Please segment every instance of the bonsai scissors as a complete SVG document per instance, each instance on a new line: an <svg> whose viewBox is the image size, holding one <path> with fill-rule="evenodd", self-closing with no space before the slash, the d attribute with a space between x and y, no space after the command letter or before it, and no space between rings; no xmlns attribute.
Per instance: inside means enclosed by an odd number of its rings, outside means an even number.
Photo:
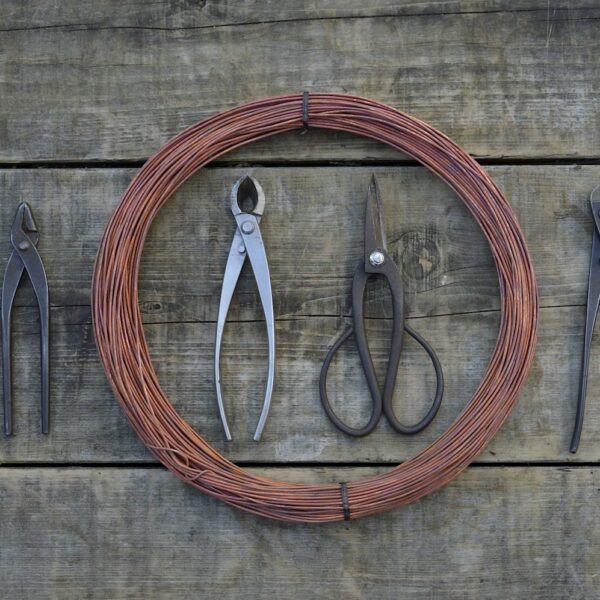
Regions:
<svg viewBox="0 0 600 600"><path fill-rule="evenodd" d="M274 313L269 268L259 225L265 206L265 198L263 189L254 177L246 176L236 182L231 193L231 209L237 223L227 261L224 275L217 321L215 359L214 366L218 407L227 440L232 439L226 417L221 389L220 358L223 332L228 311L243 265L249 256L265 316L268 338L268 370L266 390L262 410L254 437L255 441L259 441L268 416L274 384L275 368L275 334Z"/></svg>
<svg viewBox="0 0 600 600"><path fill-rule="evenodd" d="M38 301L40 318L41 354L41 432L47 434L49 430L49 308L48 285L43 263L36 247L39 239L39 234L29 206L22 202L18 207L11 231L11 239L13 251L9 258L5 271L2 290L2 308L1 312L2 322L3 378L4 432L7 436L12 434L12 396L11 373L11 317L13 304L16 292L24 271L27 271Z"/></svg>
<svg viewBox="0 0 600 600"><path fill-rule="evenodd" d="M404 310L402 282L400 272L387 251L383 215L383 207L377 182L374 175L369 186L366 211L364 257L359 264L353 279L352 298L353 328L345 332L330 348L323 365L320 377L320 395L323 406L328 416L335 426L348 435L359 437L369 434L376 426L384 413L392 428L403 434L414 434L425 428L434 418L440 406L443 394L444 383L442 369L436 354L429 344L404 321ZM373 403L373 410L369 422L362 428L352 428L342 422L333 410L327 396L326 383L327 375L332 358L336 352L354 332L357 347ZM402 347L402 339L404 330L422 346L430 357L436 374L437 382L435 397L427 414L417 423L411 426L405 425L398 420L393 409L392 400ZM391 291L393 311L393 328L387 371L382 394L378 383L366 336L363 307L365 290L367 282L373 275L380 275L386 278Z"/></svg>

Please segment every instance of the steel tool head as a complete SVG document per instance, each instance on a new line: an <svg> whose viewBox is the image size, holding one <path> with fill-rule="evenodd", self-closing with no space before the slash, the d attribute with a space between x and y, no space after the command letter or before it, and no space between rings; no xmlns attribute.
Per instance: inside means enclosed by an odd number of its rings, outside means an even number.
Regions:
<svg viewBox="0 0 600 600"><path fill-rule="evenodd" d="M22 231L26 233L37 232L38 230L30 208L26 202L22 202L18 206L12 228L13 231Z"/></svg>
<svg viewBox="0 0 600 600"><path fill-rule="evenodd" d="M364 241L365 245L365 261L373 266L378 266L382 264L385 259L384 253L387 251L387 244L386 240L383 209L383 205L377 181L375 175L373 175L369 185L366 208L365 227Z"/></svg>
<svg viewBox="0 0 600 600"><path fill-rule="evenodd" d="M243 176L234 184L231 194L231 209L234 215L238 215L244 213L249 213L259 216L263 215L265 204L265 199L264 192L260 184L252 176Z"/></svg>
<svg viewBox="0 0 600 600"><path fill-rule="evenodd" d="M18 206L11 230L11 240L16 249L22 250L21 245L28 240L34 245L36 245L39 237L37 227L30 208L26 202L23 202Z"/></svg>

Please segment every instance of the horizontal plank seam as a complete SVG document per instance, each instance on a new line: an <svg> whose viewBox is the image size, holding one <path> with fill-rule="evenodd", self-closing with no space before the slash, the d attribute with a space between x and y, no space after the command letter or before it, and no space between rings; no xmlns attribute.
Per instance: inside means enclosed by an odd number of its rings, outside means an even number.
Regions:
<svg viewBox="0 0 600 600"><path fill-rule="evenodd" d="M413 320L439 318L454 316L461 316L494 313L500 312L499 308L431 314L425 315L410 315L405 318L409 321ZM301 314L290 316L283 316L274 318L276 322L287 322L300 321L315 318L325 318L332 319L336 318L345 319L351 319L352 315L350 312L341 314ZM189 319L187 320L168 320L144 321L144 325L151 326L158 325L199 324L216 324L216 319L199 319L197 320ZM585 303L576 303L572 304L541 305L541 310L547 310L565 308L578 308L585 307ZM228 323L263 323L264 319L259 318L255 319L242 319L228 318ZM85 305L53 305L50 309L57 310L61 310L71 308L87 308L91 305L83 304ZM379 316L365 316L365 319L376 321L389 321L393 317ZM84 321L73 323L62 323L64 327L73 326L90 325L92 320L84 320ZM20 305L16 304L14 308L27 309L37 309L37 304L24 304Z"/></svg>
<svg viewBox="0 0 600 600"><path fill-rule="evenodd" d="M238 160L220 159L202 168L207 169L255 168L307 168L364 167L423 167L417 161L409 159L381 159L377 158L357 160L353 159L325 160L296 160L292 158L288 160ZM142 168L148 158L137 158L135 159L121 159L97 161L54 161L50 160L30 161L0 161L0 169L11 170L77 170ZM472 155L477 162L484 166L575 166L600 165L600 156L570 157L566 156L550 157L484 157Z"/></svg>
<svg viewBox="0 0 600 600"><path fill-rule="evenodd" d="M32 468L47 469L67 468L72 469L126 469L167 470L162 464L157 462L135 462L129 461L120 463L112 461L102 462L7 462L0 464L0 469L28 469ZM236 465L245 468L268 468L277 469L296 468L300 469L329 468L389 468L396 465L402 464L402 461L378 462L360 462L356 461L340 462L327 461L323 462L308 461L304 462L300 461L286 462L234 461ZM600 468L600 462L588 461L577 462L565 461L504 461L498 462L482 461L471 463L470 468L484 469L501 468L569 468Z"/></svg>
<svg viewBox="0 0 600 600"><path fill-rule="evenodd" d="M317 16L308 16L300 18L295 18L222 23L193 26L170 27L158 26L117 26L108 26L88 25L84 23L73 23L7 28L0 29L0 33L8 33L47 30L87 31L91 32L104 31L150 31L175 32L195 31L208 29L213 30L227 28L296 23L306 23L324 21L382 19L398 18L396 19L412 18L458 16L527 13L548 13L548 9L538 8L529 9L501 9L470 11L448 11L413 13L389 13L365 15ZM569 11L569 9L557 7L553 11L552 20L555 20L555 13ZM583 8L570 11L581 11L590 9Z"/></svg>

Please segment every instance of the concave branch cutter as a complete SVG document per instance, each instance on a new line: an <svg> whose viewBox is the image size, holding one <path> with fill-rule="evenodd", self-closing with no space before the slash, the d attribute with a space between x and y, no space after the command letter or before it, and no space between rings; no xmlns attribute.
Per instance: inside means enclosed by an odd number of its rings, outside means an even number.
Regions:
<svg viewBox="0 0 600 600"><path fill-rule="evenodd" d="M570 453L576 453L579 445L583 425L590 355L592 337L600 302L600 185L591 192L590 202L594 225L589 272L587 306L582 365L575 425L570 447Z"/></svg>
<svg viewBox="0 0 600 600"><path fill-rule="evenodd" d="M269 411L274 384L275 370L275 334L274 311L269 269L264 245L259 226L265 207L264 191L258 182L252 176L244 176L234 184L231 194L231 209L237 223L226 265L223 281L216 329L215 360L214 366L218 408L227 440L232 440L225 412L221 388L220 359L223 332L231 300L246 258L250 258L264 313L268 337L268 371L266 389L262 410L254 436L254 441L259 441L263 431Z"/></svg>
<svg viewBox="0 0 600 600"><path fill-rule="evenodd" d="M49 430L49 300L47 279L42 261L36 247L39 239L39 234L29 206L22 202L18 207L11 231L11 240L13 251L8 261L3 279L1 317L2 323L3 379L4 413L4 432L8 437L12 432L11 345L11 316L15 295L24 271L27 271L38 301L40 318L41 356L41 432L47 434Z"/></svg>

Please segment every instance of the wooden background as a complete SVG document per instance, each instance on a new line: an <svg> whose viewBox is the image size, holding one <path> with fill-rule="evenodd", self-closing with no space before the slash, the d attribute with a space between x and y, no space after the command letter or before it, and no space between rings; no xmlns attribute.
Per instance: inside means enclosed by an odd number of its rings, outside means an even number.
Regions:
<svg viewBox="0 0 600 600"><path fill-rule="evenodd" d="M5 258L10 254L9 230L18 201L30 202L41 233L39 248L47 267L52 303L51 435L37 433L39 409L38 322L31 288L20 290L15 317L15 436L0 440L0 596L18 598L599 598L600 590L600 342L594 343L586 420L579 454L568 454L577 392L592 221L588 205L590 191L600 183L600 7L597 0L359 0L200 1L70 0L60 3L15 0L0 4L0 237ZM126 186L146 158L179 130L212 113L262 96L303 90L352 92L386 102L437 126L482 161L512 203L525 232L539 281L542 306L538 353L521 400L501 432L468 471L445 489L409 507L356 522L317 526L286 525L249 516L193 491L157 464L131 431L105 380L93 340L89 301L91 272L102 230ZM358 138L310 130L249 146L197 174L180 190L155 221L146 246L140 296L149 342L161 382L178 410L218 449L247 468L294 480L348 480L400 462L426 446L456 418L481 379L498 333L498 285L489 249L460 200L435 177L394 151ZM427 431L411 439L393 433L385 422L367 439L349 439L333 429L318 403L318 373L327 348L349 321L351 277L360 255L366 190L371 173L377 173L384 197L390 250L402 270L410 322L435 346L444 366L448 388L438 417ZM271 415L261 444L251 440L260 411L266 366L266 338L251 272L243 275L230 313L223 358L226 402L235 441L225 444L216 411L212 363L218 293L234 223L227 204L231 185L243 173L253 173L265 188L267 203L262 228L269 255L277 321L278 376ZM421 415L435 383L424 352L408 341L396 393L397 410L409 420ZM355 423L368 415L366 387L351 343L331 368L330 391L340 412ZM378 368L384 368L390 310L387 291L375 284L368 293L369 333Z"/></svg>

